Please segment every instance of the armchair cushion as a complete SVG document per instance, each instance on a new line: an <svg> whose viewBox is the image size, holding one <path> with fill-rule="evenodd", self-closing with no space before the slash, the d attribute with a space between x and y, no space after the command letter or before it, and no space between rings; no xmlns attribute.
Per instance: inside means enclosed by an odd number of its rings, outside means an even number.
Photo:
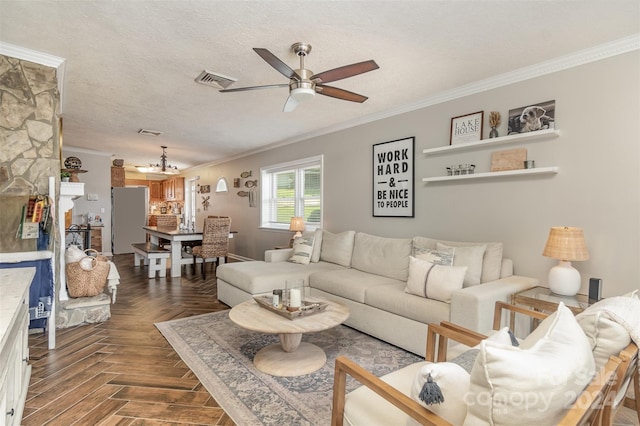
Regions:
<svg viewBox="0 0 640 426"><path fill-rule="evenodd" d="M528 424L557 424L562 418L566 410L589 382L594 372L594 360L588 340L570 310L560 303L557 311L542 322L539 327L540 331L536 330L518 347L512 347L485 341L481 342L480 352L471 373L470 397L466 399L468 410L464 425L492 424L497 425Z"/></svg>
<svg viewBox="0 0 640 426"><path fill-rule="evenodd" d="M409 274L405 291L408 293L427 298L439 300L445 302L450 302L452 292L462 288L467 268L468 267L456 267L439 265L410 256L409 259Z"/></svg>

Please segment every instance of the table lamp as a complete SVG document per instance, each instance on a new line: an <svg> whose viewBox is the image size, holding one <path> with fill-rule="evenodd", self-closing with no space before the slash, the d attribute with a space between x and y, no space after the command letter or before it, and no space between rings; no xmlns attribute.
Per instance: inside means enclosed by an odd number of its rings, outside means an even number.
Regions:
<svg viewBox="0 0 640 426"><path fill-rule="evenodd" d="M581 282L580 273L571 265L571 261L582 261L587 260L589 256L584 238L583 229L574 227L552 227L543 251L543 256L554 258L559 260L559 264L550 269L548 280L549 287L552 292L560 295L569 296L573 296L577 294L580 288Z"/></svg>
<svg viewBox="0 0 640 426"><path fill-rule="evenodd" d="M291 231L295 231L295 233L290 242L290 246L292 247L293 246L293 242L296 237L301 237L302 235L301 231L304 231L305 227L304 221L303 217L292 217L291 220L289 230Z"/></svg>

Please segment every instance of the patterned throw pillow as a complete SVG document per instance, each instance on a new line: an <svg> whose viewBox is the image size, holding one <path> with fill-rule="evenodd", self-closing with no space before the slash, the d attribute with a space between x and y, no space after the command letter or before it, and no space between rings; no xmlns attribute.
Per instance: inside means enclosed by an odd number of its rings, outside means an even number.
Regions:
<svg viewBox="0 0 640 426"><path fill-rule="evenodd" d="M314 241L314 237L298 237L294 239L292 254L288 261L294 263L309 265L313 251Z"/></svg>
<svg viewBox="0 0 640 426"><path fill-rule="evenodd" d="M446 266L453 266L454 258L455 248L453 247L437 250L418 247L414 247L413 252L413 256L419 259L425 260L432 263L439 265Z"/></svg>

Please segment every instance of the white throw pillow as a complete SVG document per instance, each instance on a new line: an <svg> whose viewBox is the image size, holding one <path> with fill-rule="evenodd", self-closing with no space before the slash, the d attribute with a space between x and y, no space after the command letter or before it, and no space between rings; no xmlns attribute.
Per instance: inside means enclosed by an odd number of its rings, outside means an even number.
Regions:
<svg viewBox="0 0 640 426"><path fill-rule="evenodd" d="M413 256L419 259L425 260L430 262L436 264L444 266L453 266L455 250L453 247L449 249L437 250L422 248L414 247Z"/></svg>
<svg viewBox="0 0 640 426"><path fill-rule="evenodd" d="M313 253L314 239L313 237L297 237L294 239L292 253L288 260L289 262L307 265L310 263L312 254Z"/></svg>
<svg viewBox="0 0 640 426"><path fill-rule="evenodd" d="M453 266L466 266L468 269L464 281L464 287L468 287L480 284L481 282L483 258L486 249L486 245L482 245L461 247L452 247L441 243L437 243L437 250L455 249L455 253L453 262Z"/></svg>
<svg viewBox="0 0 640 426"><path fill-rule="evenodd" d="M490 342L483 341L471 375L470 394L465 398L468 410L464 425L516 425L548 425L557 424L567 409L575 400L589 382L594 372L594 360L588 340L570 310L560 303L557 312L543 321L541 325L546 333L536 336L519 347L511 347Z"/></svg>
<svg viewBox="0 0 640 426"><path fill-rule="evenodd" d="M466 415L467 409L464 399L469 390L470 376L464 369L453 363L443 362L439 363L429 364L422 367L415 376L411 389L411 398L434 413L455 425L461 425ZM432 404L428 405L420 399L420 393L425 383L428 379L429 375L441 390L444 400L439 404ZM418 425L420 423L409 417L407 423L408 426Z"/></svg>
<svg viewBox="0 0 640 426"><path fill-rule="evenodd" d="M320 260L337 264L346 267L350 267L353 250L355 235L355 231L347 231L337 234L331 233L325 230L323 232L321 253L320 254Z"/></svg>
<svg viewBox="0 0 640 426"><path fill-rule="evenodd" d="M452 292L462 288L463 282L467 268L465 267L453 267L437 265L427 261L410 256L409 271L409 275L405 292L419 296L439 300L445 302L450 302Z"/></svg>

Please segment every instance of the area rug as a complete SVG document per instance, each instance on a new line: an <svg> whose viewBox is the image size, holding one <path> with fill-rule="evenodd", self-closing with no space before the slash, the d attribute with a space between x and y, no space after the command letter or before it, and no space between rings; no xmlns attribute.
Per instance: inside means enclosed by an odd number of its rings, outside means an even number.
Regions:
<svg viewBox="0 0 640 426"><path fill-rule="evenodd" d="M223 311L154 324L219 404L237 425L330 425L333 378L335 360L338 355L347 356L379 376L423 359L418 356L342 325L319 333L304 334L303 340L321 347L327 355L327 362L323 368L311 374L295 377L275 377L258 371L253 364L253 358L257 351L270 344L279 342L278 335L268 335L243 329L232 322L228 316L228 311ZM350 379L347 384L347 391L359 386L354 380Z"/></svg>

